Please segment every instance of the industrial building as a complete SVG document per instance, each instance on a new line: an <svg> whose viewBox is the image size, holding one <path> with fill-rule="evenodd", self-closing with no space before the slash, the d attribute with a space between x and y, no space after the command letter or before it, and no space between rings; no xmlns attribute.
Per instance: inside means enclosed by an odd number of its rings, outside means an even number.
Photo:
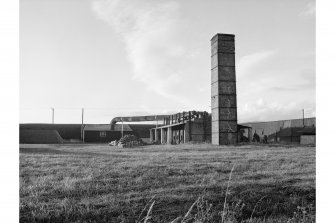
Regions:
<svg viewBox="0 0 335 223"><path fill-rule="evenodd" d="M122 121L147 121L164 120L163 125L150 130L151 142L172 144L177 143L183 143L191 141L196 142L210 142L215 145L230 144L236 144L238 140L237 109L236 91L235 56L235 36L231 34L216 34L211 40L211 116L206 112L199 112L195 111L185 112L164 116L165 115L158 116L116 117L111 122L111 130L116 122ZM243 127L247 129L248 127Z"/></svg>
<svg viewBox="0 0 335 223"><path fill-rule="evenodd" d="M31 143L48 142L52 143L75 142L108 142L120 139L121 135L132 134L142 138L144 142L159 144L176 144L194 142L207 142L216 145L232 145L243 142L259 141L260 138L266 138L266 142L302 143L307 144L315 144L315 118L288 120L268 122L259 122L238 124L237 115L236 77L235 60L235 36L231 34L216 34L211 40L211 113L204 111L189 111L166 115L135 116L127 117L116 117L111 120L110 125L92 125L88 124L84 125L45 125L41 124L29 125L20 125L20 143ZM144 121L155 122L157 125L138 125L124 124L124 122L132 123Z"/></svg>
<svg viewBox="0 0 335 223"><path fill-rule="evenodd" d="M260 138L266 138L265 142L269 141L278 142L313 142L313 131L315 143L315 119L294 120L290 120L271 122L246 123L242 124L237 124L237 108L236 85L235 52L235 36L231 34L216 34L211 40L211 114L200 111L192 111L184 112L168 115L162 115L123 117L116 117L111 122L111 129L114 128L115 123L119 122L150 121L162 121L163 124L150 129L150 140L152 143L169 144L176 144L192 142L208 142L217 145L224 145L235 144L241 142L248 142L255 141L255 134ZM310 128L313 130L306 130Z"/></svg>
<svg viewBox="0 0 335 223"><path fill-rule="evenodd" d="M255 122L243 123L243 125L250 127L253 134L263 135L267 136L269 142L290 143L313 144L315 144L316 128L316 117L308 118L285 120L274 121L262 122Z"/></svg>
<svg viewBox="0 0 335 223"><path fill-rule="evenodd" d="M150 129L150 140L155 143L168 144L177 144L189 142L191 141L196 142L211 142L211 119L210 115L206 112L189 111L175 114L167 116L164 120L163 125L155 128Z"/></svg>
<svg viewBox="0 0 335 223"><path fill-rule="evenodd" d="M106 124L86 124L83 129L83 141L86 142L100 142L110 142L114 140L122 138L122 134L134 134L133 130L131 129L129 125L125 124L121 126L122 125L115 125L113 131L110 127L110 125Z"/></svg>
<svg viewBox="0 0 335 223"><path fill-rule="evenodd" d="M20 143L29 144L43 144L45 143L50 144L73 143L104 143L109 142L115 140L119 140L122 135L130 134L136 136L140 138L144 141L149 143L150 141L149 129L155 127L155 125L143 124L128 124L124 125L118 124L113 126L113 130L112 131L109 124L39 124L20 124L19 129Z"/></svg>
<svg viewBox="0 0 335 223"><path fill-rule="evenodd" d="M188 111L169 115L149 116L141 116L121 117L117 117L112 120L111 125L112 125L111 129L115 128L116 122L122 120L122 122L153 121L160 121L164 123L159 125L155 127L150 129L150 142L157 144L179 144L192 142L195 143L205 142L210 143L212 142L212 116L208 112L194 111ZM251 127L244 125L237 125L237 129L238 133L236 137L237 142L244 142L252 140L252 131Z"/></svg>

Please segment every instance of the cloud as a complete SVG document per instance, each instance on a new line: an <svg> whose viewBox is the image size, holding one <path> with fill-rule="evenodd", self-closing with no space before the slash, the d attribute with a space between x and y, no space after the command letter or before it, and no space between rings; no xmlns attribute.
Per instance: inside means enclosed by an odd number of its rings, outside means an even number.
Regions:
<svg viewBox="0 0 335 223"><path fill-rule="evenodd" d="M284 120L287 119L300 118L301 112L304 107L305 111L305 117L315 117L315 104L311 101L312 102L300 101L302 102L293 101L286 103L281 103L277 101L273 100L271 101L267 101L262 98L259 98L255 101L249 102L238 108L239 123L247 122L264 121Z"/></svg>
<svg viewBox="0 0 335 223"><path fill-rule="evenodd" d="M299 88L285 87L279 87L281 86L277 87L278 86L274 87L268 88L270 90L282 92L295 91L301 90Z"/></svg>
<svg viewBox="0 0 335 223"><path fill-rule="evenodd" d="M305 7L302 12L299 13L299 16L308 16L315 15L316 11L316 4L314 0L313 2L309 2Z"/></svg>
<svg viewBox="0 0 335 223"><path fill-rule="evenodd" d="M237 68L238 77L243 77L243 78L247 76L247 74L251 72L251 69L261 65L261 63L265 61L276 53L272 50L268 50L266 51L261 51L248 55L242 57L237 61L236 70Z"/></svg>
<svg viewBox="0 0 335 223"><path fill-rule="evenodd" d="M315 70L306 68L301 70L297 69L293 70L272 66L273 59L278 59L279 52L272 50L265 50L241 57L237 62L237 81L238 103L238 112L239 122L266 121L295 118L299 118L302 108L310 109L310 114L315 114Z"/></svg>
<svg viewBox="0 0 335 223"><path fill-rule="evenodd" d="M148 0L144 1L116 0L98 0L93 2L92 8L97 17L111 25L121 38L125 44L127 56L133 67L134 74L131 79L144 83L147 87L160 95L173 100L185 103L187 100L177 95L175 91L176 87L182 84L184 74L180 68L182 59L186 52L184 45L177 39L180 34L182 20L179 11L179 6L178 2L172 1L166 1Z"/></svg>
<svg viewBox="0 0 335 223"><path fill-rule="evenodd" d="M277 53L273 50L263 50L247 55L243 56L237 60L236 65L237 90L240 96L249 98L251 92L259 91L263 85L265 87L264 81L266 81L268 76L266 70L268 68L267 63L269 59L273 57Z"/></svg>
<svg viewBox="0 0 335 223"><path fill-rule="evenodd" d="M272 85L266 90L271 90L281 92L290 92L294 91L298 92L307 91L315 91L316 83L315 73L315 69L305 69L298 71L290 75L290 82L288 82L284 79L283 81L277 80L275 78L274 83L270 84Z"/></svg>

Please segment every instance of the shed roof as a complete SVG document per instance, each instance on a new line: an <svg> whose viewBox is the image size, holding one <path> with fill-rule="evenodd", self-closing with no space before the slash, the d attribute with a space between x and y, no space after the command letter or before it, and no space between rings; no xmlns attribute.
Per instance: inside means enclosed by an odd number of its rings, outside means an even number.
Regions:
<svg viewBox="0 0 335 223"><path fill-rule="evenodd" d="M314 128L306 127L308 128L303 128L299 131L296 131L303 134L301 135L316 135L316 129Z"/></svg>
<svg viewBox="0 0 335 223"><path fill-rule="evenodd" d="M237 125L238 130L239 129L242 129L249 128L247 129L251 128L252 128L252 127L244 125L238 124Z"/></svg>
<svg viewBox="0 0 335 223"><path fill-rule="evenodd" d="M113 130L111 130L111 125L109 124L88 124L84 126L84 131L122 131L122 125L116 124L114 126ZM123 124L123 131L133 131L128 124Z"/></svg>

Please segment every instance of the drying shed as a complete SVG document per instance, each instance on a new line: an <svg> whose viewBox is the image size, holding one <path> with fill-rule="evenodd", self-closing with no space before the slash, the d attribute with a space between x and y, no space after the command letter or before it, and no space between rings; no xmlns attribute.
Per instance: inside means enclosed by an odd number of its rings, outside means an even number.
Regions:
<svg viewBox="0 0 335 223"><path fill-rule="evenodd" d="M115 125L112 131L111 128L109 124L88 124L84 126L83 134L84 142L92 142L97 143L101 142L102 143L110 142L114 140L118 140L121 138L122 134L122 125ZM124 135L129 134L134 134L133 131L129 125L125 124L123 124L123 133Z"/></svg>
<svg viewBox="0 0 335 223"><path fill-rule="evenodd" d="M300 131L301 133L300 140L300 144L307 145L315 145L316 143L316 129L314 128L304 128Z"/></svg>
<svg viewBox="0 0 335 223"><path fill-rule="evenodd" d="M250 142L252 139L252 129L251 127L239 124L237 124L237 133L238 131L237 138L238 142Z"/></svg>

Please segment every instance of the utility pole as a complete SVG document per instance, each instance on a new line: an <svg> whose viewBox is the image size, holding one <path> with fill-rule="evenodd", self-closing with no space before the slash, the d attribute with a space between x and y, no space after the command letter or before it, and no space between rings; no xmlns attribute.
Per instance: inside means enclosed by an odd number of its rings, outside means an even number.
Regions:
<svg viewBox="0 0 335 223"><path fill-rule="evenodd" d="M82 108L82 126L84 123L84 108Z"/></svg>
<svg viewBox="0 0 335 223"><path fill-rule="evenodd" d="M122 139L123 137L123 120L121 116L122 125L121 129L122 127L121 131Z"/></svg>
<svg viewBox="0 0 335 223"><path fill-rule="evenodd" d="M54 124L54 108L53 107L51 108L52 112L52 124Z"/></svg>
<svg viewBox="0 0 335 223"><path fill-rule="evenodd" d="M304 122L304 109L302 109L302 115L303 127L305 127Z"/></svg>
<svg viewBox="0 0 335 223"><path fill-rule="evenodd" d="M82 108L82 120L81 131L81 135L82 141L84 144L84 108Z"/></svg>

